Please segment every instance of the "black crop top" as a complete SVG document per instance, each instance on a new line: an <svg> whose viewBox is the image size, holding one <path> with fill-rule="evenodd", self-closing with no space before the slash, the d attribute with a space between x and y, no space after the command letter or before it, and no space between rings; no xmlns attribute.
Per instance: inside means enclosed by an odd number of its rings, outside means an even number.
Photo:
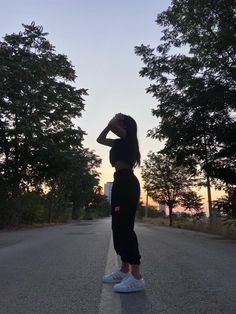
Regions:
<svg viewBox="0 0 236 314"><path fill-rule="evenodd" d="M116 161L124 161L129 164L131 168L134 166L134 163L132 159L132 153L131 148L128 142L124 139L115 139L112 147L110 150L109 158L111 164L113 168Z"/></svg>

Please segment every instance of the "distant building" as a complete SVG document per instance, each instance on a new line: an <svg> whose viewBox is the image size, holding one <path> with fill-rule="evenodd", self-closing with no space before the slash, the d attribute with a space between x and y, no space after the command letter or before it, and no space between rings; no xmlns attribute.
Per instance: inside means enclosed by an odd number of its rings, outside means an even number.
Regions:
<svg viewBox="0 0 236 314"><path fill-rule="evenodd" d="M161 203L159 203L159 212L164 214L165 216L166 213L165 209L165 205Z"/></svg>
<svg viewBox="0 0 236 314"><path fill-rule="evenodd" d="M107 198L110 204L111 202L111 192L113 183L111 182L107 182L106 184L105 182L104 189L104 193Z"/></svg>

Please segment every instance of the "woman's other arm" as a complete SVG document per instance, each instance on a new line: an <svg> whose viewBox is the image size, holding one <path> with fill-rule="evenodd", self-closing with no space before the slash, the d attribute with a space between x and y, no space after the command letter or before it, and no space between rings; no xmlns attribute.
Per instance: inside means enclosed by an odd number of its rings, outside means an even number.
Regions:
<svg viewBox="0 0 236 314"><path fill-rule="evenodd" d="M106 137L109 132L110 131L114 133L116 135L121 138L125 138L126 136L126 130L123 128L122 123L122 116L121 114L117 114L113 119L111 119L107 126L101 133L98 137L97 140L97 142L104 145L111 146L113 145L114 139L109 139Z"/></svg>
<svg viewBox="0 0 236 314"><path fill-rule="evenodd" d="M113 145L113 141L115 140L106 138L107 134L109 133L110 129L109 125L107 126L106 126L99 136L98 135L97 142L100 144L108 146L112 146Z"/></svg>

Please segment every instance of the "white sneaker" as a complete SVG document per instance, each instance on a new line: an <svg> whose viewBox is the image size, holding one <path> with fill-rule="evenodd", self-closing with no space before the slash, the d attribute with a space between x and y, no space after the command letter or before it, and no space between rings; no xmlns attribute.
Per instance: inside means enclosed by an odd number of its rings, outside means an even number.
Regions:
<svg viewBox="0 0 236 314"><path fill-rule="evenodd" d="M116 292L125 292L123 293L132 292L141 291L145 289L145 283L143 278L139 279L136 279L131 273L129 276L119 283L114 285L113 290Z"/></svg>
<svg viewBox="0 0 236 314"><path fill-rule="evenodd" d="M129 273L125 273L120 270L117 270L117 271L110 274L106 275L103 276L102 281L105 283L118 283L122 281L124 279L128 277L129 277L130 274Z"/></svg>

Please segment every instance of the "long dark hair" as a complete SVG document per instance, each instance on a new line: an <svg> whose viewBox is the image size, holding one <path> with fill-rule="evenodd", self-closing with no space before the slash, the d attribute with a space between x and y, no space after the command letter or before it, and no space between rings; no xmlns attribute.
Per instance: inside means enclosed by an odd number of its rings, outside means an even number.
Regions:
<svg viewBox="0 0 236 314"><path fill-rule="evenodd" d="M136 122L131 116L125 115L123 113L123 124L125 129L127 133L126 135L126 139L128 142L130 149L131 147L131 152L132 162L134 166L134 167L139 166L140 166L141 154L140 156L139 145L137 135L137 126Z"/></svg>

